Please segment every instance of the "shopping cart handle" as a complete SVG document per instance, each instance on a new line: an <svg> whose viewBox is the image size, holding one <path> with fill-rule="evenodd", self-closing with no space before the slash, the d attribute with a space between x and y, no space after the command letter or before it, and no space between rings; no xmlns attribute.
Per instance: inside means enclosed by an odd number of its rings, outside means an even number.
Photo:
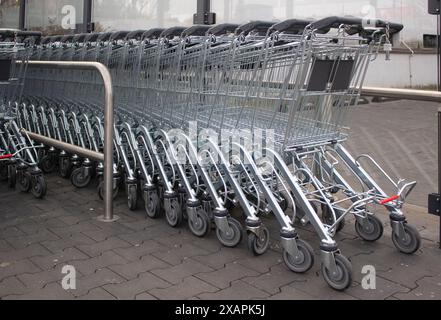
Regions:
<svg viewBox="0 0 441 320"><path fill-rule="evenodd" d="M131 31L119 31L112 33L110 37L110 40L115 41L124 40L130 32Z"/></svg>
<svg viewBox="0 0 441 320"><path fill-rule="evenodd" d="M275 24L274 22L262 21L252 21L250 22L242 25L236 30L236 34L245 33L243 34L248 34L253 31L256 31L260 33L265 33Z"/></svg>
<svg viewBox="0 0 441 320"><path fill-rule="evenodd" d="M161 28L154 28L147 30L142 36L142 38L143 40L148 39L155 39L159 38L162 33L163 33L165 29Z"/></svg>
<svg viewBox="0 0 441 320"><path fill-rule="evenodd" d="M310 25L311 29L316 30L320 30L332 28L338 28L342 25L344 25L352 27L352 30L356 30L361 31L366 25L369 27L371 26L375 28L386 28L388 25L390 29L390 33L397 33L403 29L403 25L376 19L370 21L355 17L346 17L332 16L314 22Z"/></svg>
<svg viewBox="0 0 441 320"><path fill-rule="evenodd" d="M9 154L7 155L0 155L0 160L4 160L13 158L13 155Z"/></svg>
<svg viewBox="0 0 441 320"><path fill-rule="evenodd" d="M184 27L172 27L167 29L162 32L161 37L166 38L172 39L172 38L181 36L181 34L188 28Z"/></svg>
<svg viewBox="0 0 441 320"><path fill-rule="evenodd" d="M380 202L381 205L384 205L393 201L400 199L400 196L396 195L394 196L393 196L389 198L385 199L381 201Z"/></svg>
<svg viewBox="0 0 441 320"><path fill-rule="evenodd" d="M298 33L304 30L307 26L311 24L311 20L290 19L276 24L271 27L272 30L280 32Z"/></svg>
<svg viewBox="0 0 441 320"><path fill-rule="evenodd" d="M99 42L103 42L108 41L111 37L113 33L111 32L106 32L104 33L100 33L96 40Z"/></svg>
<svg viewBox="0 0 441 320"><path fill-rule="evenodd" d="M85 33L81 33L83 34L77 34L73 37L72 42L75 43L83 43L85 41L86 37L90 35L91 34Z"/></svg>
<svg viewBox="0 0 441 320"><path fill-rule="evenodd" d="M211 27L207 25L195 25L183 31L182 35L183 37L198 36L205 36L207 32Z"/></svg>
<svg viewBox="0 0 441 320"><path fill-rule="evenodd" d="M239 27L239 25L237 24L232 24L226 23L224 24L220 24L216 26L212 27L208 30L208 33L213 35L216 36L224 35L230 33L234 33Z"/></svg>
<svg viewBox="0 0 441 320"><path fill-rule="evenodd" d="M72 43L74 38L74 35L66 35L68 36L63 36L65 37L61 38L60 42L63 43Z"/></svg>
<svg viewBox="0 0 441 320"><path fill-rule="evenodd" d="M125 40L140 40L145 32L147 31L145 30L136 30L127 34Z"/></svg>

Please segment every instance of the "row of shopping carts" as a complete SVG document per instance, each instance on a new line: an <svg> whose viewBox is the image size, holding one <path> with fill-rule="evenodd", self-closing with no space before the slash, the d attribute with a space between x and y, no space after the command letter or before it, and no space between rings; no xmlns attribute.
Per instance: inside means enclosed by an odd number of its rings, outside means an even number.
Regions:
<svg viewBox="0 0 441 320"><path fill-rule="evenodd" d="M205 237L214 227L218 240L227 247L234 247L241 243L245 228L249 248L256 255L263 255L269 247L270 234L261 217L274 215L280 226L280 236L284 262L295 273L305 273L314 265L314 250L299 234L294 223L311 224L319 238L323 277L335 290L344 290L352 284L352 265L339 249L334 235L343 228L346 215L354 215L357 234L366 241L377 241L383 234L383 225L371 209L383 205L390 213L393 243L402 253L411 254L419 249L421 240L417 230L408 224L402 209L406 198L417 182L394 181L370 156L353 157L344 147L348 111L356 105L369 63L376 58L381 46L389 47L391 36L403 29L401 25L378 20L374 27L365 28L362 19L330 17L319 21L291 19L277 24L257 20L243 25L225 24L214 26L198 26L47 37L32 46L31 59L57 61L99 61L109 68L114 82L116 117L114 128L114 197L124 188L129 209L136 210L142 199L148 218L159 218L163 213L169 226L179 227L185 220L194 236ZM20 128L101 153L104 144L103 87L100 78L93 71L32 68L27 69L23 94L8 97L3 104L13 111L16 129L6 128L10 135L19 136ZM29 138L27 142L43 172L57 171L79 188L87 187L97 176L99 196L103 194L103 164L52 148L37 148ZM370 162L394 187L390 195L369 174L361 161ZM244 214L244 224L229 214L235 206L240 206Z"/></svg>

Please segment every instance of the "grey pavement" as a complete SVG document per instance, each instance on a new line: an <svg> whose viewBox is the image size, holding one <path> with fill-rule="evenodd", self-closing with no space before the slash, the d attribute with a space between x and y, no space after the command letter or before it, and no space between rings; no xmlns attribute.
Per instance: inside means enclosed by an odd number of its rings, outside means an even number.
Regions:
<svg viewBox="0 0 441 320"><path fill-rule="evenodd" d="M316 264L307 274L295 274L289 271L282 261L276 223L273 219L264 219L272 234L271 248L264 256L254 257L248 250L245 241L237 248L231 249L221 247L213 231L204 239L193 237L186 226L176 229L169 228L163 217L157 220L148 219L142 210L129 212L123 195L117 199L115 211L122 218L114 224L99 223L96 218L103 210L94 186L84 190L77 190L67 181L53 175L48 177L49 191L45 200L34 200L30 194L22 194L0 184L0 299L256 299L441 299L441 251L438 247L438 218L428 215L426 208L427 194L436 191L437 180L436 119L437 104L397 101L378 104L360 105L351 114L351 137L347 145L354 154L370 153L393 174L405 178L418 180L419 184L405 209L410 222L420 230L423 238L422 248L413 256L399 254L392 244L387 213L379 209L376 213L384 222L386 235L376 243L365 243L356 236L352 219L348 219L345 229L336 237L343 254L349 257L353 265L354 285L345 292L335 292L326 285L320 272L318 239L309 227L300 227L300 236L312 245L316 253ZM375 266L377 274L377 290L364 290L360 285L363 275L360 270L367 265ZM67 265L75 266L77 278L76 290L62 290L63 267Z"/></svg>

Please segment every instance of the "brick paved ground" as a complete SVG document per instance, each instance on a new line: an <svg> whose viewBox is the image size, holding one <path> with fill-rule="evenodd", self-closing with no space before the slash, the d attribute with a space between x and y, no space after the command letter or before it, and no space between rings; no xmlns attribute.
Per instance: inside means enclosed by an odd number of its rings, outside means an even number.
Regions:
<svg viewBox="0 0 441 320"><path fill-rule="evenodd" d="M410 220L423 234L423 247L415 256L405 256L398 253L391 243L389 225L386 212L377 212L385 223L385 237L374 244L363 243L356 235L351 220L337 238L343 253L351 259L354 269L354 285L344 293L338 293L328 288L321 277L318 255L314 268L305 275L297 275L288 271L282 261L277 238L272 239L271 250L261 257L252 257L244 243L236 249L222 248L213 232L204 240L192 236L186 227L177 230L169 228L163 219L156 220L146 219L142 211L129 212L123 197L116 202L116 213L122 218L117 223L109 224L98 222L95 217L103 211L93 187L86 190L76 190L67 182L55 176L49 177L49 192L46 200L36 201L31 196L7 189L4 185L0 185L0 299L259 299L441 299L441 252L437 245L438 219L427 215L425 207L427 193L436 191L436 151L435 144L436 126L435 115L437 106L428 103L399 102L360 106L353 114L353 135L348 147L355 152L371 152L382 163L408 178L420 180L420 184L406 209ZM377 290L365 291L360 287L362 266L370 264L377 268ZM77 289L67 292L61 288L62 269L66 264L75 266L78 278ZM301 228L301 237L310 242L318 254L318 241L309 228ZM278 235L274 222L268 219L273 236Z"/></svg>

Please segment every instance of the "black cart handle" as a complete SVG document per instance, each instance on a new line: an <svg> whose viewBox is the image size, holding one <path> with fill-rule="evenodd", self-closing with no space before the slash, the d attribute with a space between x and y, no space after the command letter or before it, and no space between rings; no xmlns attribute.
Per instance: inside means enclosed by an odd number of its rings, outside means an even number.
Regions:
<svg viewBox="0 0 441 320"><path fill-rule="evenodd" d="M167 29L162 32L161 37L171 39L175 37L178 37L188 28L184 27L172 27Z"/></svg>
<svg viewBox="0 0 441 320"><path fill-rule="evenodd" d="M271 27L272 30L279 32L285 32L298 33L299 31L303 31L306 27L312 23L312 21L310 20L292 19L290 19L276 24Z"/></svg>
<svg viewBox="0 0 441 320"><path fill-rule="evenodd" d="M154 28L147 30L144 34L143 32L142 38L143 40L150 39L155 39L159 38L161 34L166 30L162 28Z"/></svg>
<svg viewBox="0 0 441 320"><path fill-rule="evenodd" d="M365 20L355 17L346 17L332 16L314 22L309 26L315 30L321 30L333 28L338 28L342 25L345 25L355 27L360 29L357 30L363 30ZM391 23L383 20L375 19L371 25L375 26L375 28L384 28L388 27L391 33L395 33L399 32L403 29L403 25L395 23Z"/></svg>
<svg viewBox="0 0 441 320"><path fill-rule="evenodd" d="M182 34L183 37L198 36L205 36L211 27L207 25L195 25L183 31Z"/></svg>
<svg viewBox="0 0 441 320"><path fill-rule="evenodd" d="M236 30L236 34L245 33L243 34L248 34L253 31L256 31L260 33L265 33L275 24L274 22L262 21L252 21L250 22L242 25Z"/></svg>
<svg viewBox="0 0 441 320"><path fill-rule="evenodd" d="M129 32L126 37L125 40L138 40L142 39L143 34L147 31L145 30L137 30L135 31Z"/></svg>
<svg viewBox="0 0 441 320"><path fill-rule="evenodd" d="M216 26L212 27L208 30L208 34L210 34L216 36L224 35L229 33L233 33L241 26L237 24L232 24L226 23L224 24L220 24Z"/></svg>

